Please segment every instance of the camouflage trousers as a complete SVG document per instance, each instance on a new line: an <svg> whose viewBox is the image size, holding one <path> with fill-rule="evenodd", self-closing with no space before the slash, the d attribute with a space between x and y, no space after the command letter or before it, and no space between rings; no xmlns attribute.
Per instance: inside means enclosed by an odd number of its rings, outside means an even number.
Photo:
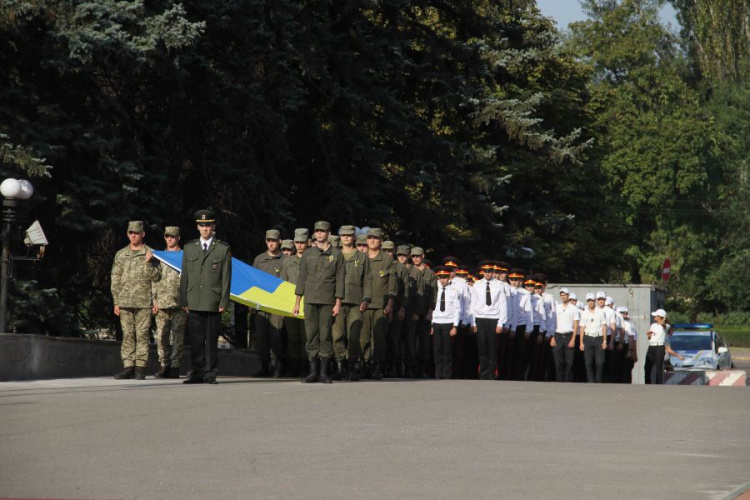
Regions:
<svg viewBox="0 0 750 500"><path fill-rule="evenodd" d="M156 318L156 340L158 357L160 366L165 367L180 368L183 354L184 337L187 314L182 308L170 308L168 309L159 309Z"/></svg>
<svg viewBox="0 0 750 500"><path fill-rule="evenodd" d="M133 366L140 367L145 367L147 363L149 350L149 333L152 315L150 308L120 308L120 319L123 335L121 347L121 356L124 367L128 368Z"/></svg>

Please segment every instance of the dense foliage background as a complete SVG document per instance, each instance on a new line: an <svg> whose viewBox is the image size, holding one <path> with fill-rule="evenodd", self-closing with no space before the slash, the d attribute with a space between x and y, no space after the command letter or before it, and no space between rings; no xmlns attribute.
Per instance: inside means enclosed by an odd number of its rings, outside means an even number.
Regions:
<svg viewBox="0 0 750 500"><path fill-rule="evenodd" d="M581 0L590 18L562 31L537 11L534 0L184 0L89 1L1 0L0 9L0 175L30 178L36 189L30 215L41 220L51 244L41 263L16 265L10 324L15 330L67 335L112 324L109 274L113 253L125 244L126 220L146 220L148 244L160 249L163 225L182 225L185 239L195 238L191 213L208 205L220 213L219 236L231 243L237 257L249 260L263 249L263 231L274 226L286 235L317 220L383 227L395 241L422 245L436 257L450 252L468 260L535 253L511 260L523 268L545 271L553 281L658 283L661 261L671 258L670 306L693 318L700 314L736 314L750 310L750 296L744 290L749 255L748 162L750 135L749 0L673 0L682 28L679 33L659 23L657 0Z"/></svg>

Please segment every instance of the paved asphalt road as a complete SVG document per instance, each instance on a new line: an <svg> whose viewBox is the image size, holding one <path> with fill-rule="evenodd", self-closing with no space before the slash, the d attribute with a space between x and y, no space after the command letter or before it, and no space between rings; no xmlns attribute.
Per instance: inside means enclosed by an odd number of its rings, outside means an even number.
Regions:
<svg viewBox="0 0 750 500"><path fill-rule="evenodd" d="M186 386L175 380L117 381L105 378L0 383L0 497L131 499L140 498L440 499L554 498L597 499L720 499L750 482L750 400L746 387L632 386L474 381L393 381L304 385L298 382L223 377L218 385Z"/></svg>

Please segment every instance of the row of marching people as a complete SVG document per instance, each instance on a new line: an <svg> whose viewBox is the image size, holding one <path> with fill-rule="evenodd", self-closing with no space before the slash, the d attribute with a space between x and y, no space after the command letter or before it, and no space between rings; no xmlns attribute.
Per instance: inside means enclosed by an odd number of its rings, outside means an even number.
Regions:
<svg viewBox="0 0 750 500"><path fill-rule="evenodd" d="M422 248L396 244L384 238L383 230L374 227L357 236L355 226L340 226L337 236L332 236L329 222L317 222L311 239L306 229L296 229L293 241L281 240L278 230L269 230L266 235L268 250L257 257L253 265L295 284L297 300L293 313L299 315L304 301L304 319L274 317L269 313L256 313L255 328L258 349L268 376L302 376L305 382L328 382L332 380L384 379L389 377L424 378L428 375L441 379L456 378L627 382L635 355L634 331L628 331L627 313L617 312L600 292L592 301L599 328L595 331L581 319L587 311L580 311L569 293L560 293L559 301L546 291L547 277L541 273L530 275L501 261L482 261L477 270L461 265L456 257L444 257L441 266L433 267ZM286 340L286 359L282 332L282 322Z"/></svg>

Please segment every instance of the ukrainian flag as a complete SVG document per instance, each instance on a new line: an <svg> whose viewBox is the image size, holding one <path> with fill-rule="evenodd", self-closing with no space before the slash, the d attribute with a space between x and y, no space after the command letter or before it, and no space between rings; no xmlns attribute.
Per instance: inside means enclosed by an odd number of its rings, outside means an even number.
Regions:
<svg viewBox="0 0 750 500"><path fill-rule="evenodd" d="M255 309L284 316L293 317L292 312L295 302L295 285L253 267L235 258L232 258L232 274L230 288L230 298L234 301ZM152 251L155 257L180 273L183 251ZM298 318L303 318L303 307L301 303Z"/></svg>

